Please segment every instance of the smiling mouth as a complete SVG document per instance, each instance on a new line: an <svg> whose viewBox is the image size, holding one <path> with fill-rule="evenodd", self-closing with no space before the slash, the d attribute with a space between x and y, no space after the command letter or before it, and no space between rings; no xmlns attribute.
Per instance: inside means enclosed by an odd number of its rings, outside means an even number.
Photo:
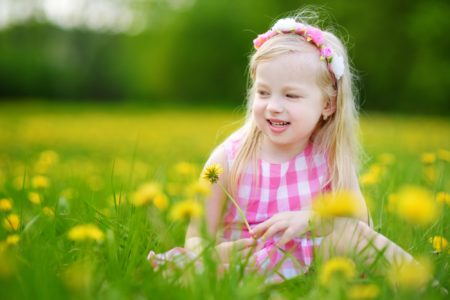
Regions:
<svg viewBox="0 0 450 300"><path fill-rule="evenodd" d="M271 126L276 127L282 128L288 125L290 125L290 122L280 121L275 121L267 120L267 121Z"/></svg>

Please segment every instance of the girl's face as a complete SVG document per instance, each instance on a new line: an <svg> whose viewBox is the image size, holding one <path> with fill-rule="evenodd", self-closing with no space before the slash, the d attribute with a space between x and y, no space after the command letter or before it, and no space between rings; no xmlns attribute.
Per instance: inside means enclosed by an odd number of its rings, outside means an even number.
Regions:
<svg viewBox="0 0 450 300"><path fill-rule="evenodd" d="M256 68L255 79L255 93L253 101L252 113L256 124L263 134L263 145L270 145L273 149L284 150L295 149L299 151L305 147L321 116L325 109L324 95L317 83L317 73L321 62L318 57L317 53L295 53L283 54L267 61L260 62Z"/></svg>

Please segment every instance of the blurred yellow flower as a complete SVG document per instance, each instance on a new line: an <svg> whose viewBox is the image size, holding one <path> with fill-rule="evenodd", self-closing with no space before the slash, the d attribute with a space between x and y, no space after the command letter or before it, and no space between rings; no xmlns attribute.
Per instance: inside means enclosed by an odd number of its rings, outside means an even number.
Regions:
<svg viewBox="0 0 450 300"><path fill-rule="evenodd" d="M168 206L168 197L163 193L159 193L153 198L153 202L154 206L160 210L165 210Z"/></svg>
<svg viewBox="0 0 450 300"><path fill-rule="evenodd" d="M201 216L203 212L203 209L201 205L196 201L192 199L188 199L174 204L170 212L170 218L175 221L179 221L186 220L190 218L197 218Z"/></svg>
<svg viewBox="0 0 450 300"><path fill-rule="evenodd" d="M190 197L201 196L205 197L209 195L211 191L211 185L205 180L199 180L194 182L187 186L186 191L186 195Z"/></svg>
<svg viewBox="0 0 450 300"><path fill-rule="evenodd" d="M448 248L448 242L444 237L440 236L434 236L430 238L429 241L432 245L434 250L436 253L440 253L444 251Z"/></svg>
<svg viewBox="0 0 450 300"><path fill-rule="evenodd" d="M415 261L405 262L398 264L392 264L388 272L388 278L391 284L395 287L406 290L418 290L424 287L428 283L432 276L432 267L430 262L426 259L420 259L419 263Z"/></svg>
<svg viewBox="0 0 450 300"><path fill-rule="evenodd" d="M77 241L86 241L91 240L95 241L100 242L104 240L104 234L96 225L90 224L83 224L81 225L77 225L70 229L68 233L68 237L70 240Z"/></svg>
<svg viewBox="0 0 450 300"><path fill-rule="evenodd" d="M224 173L223 172L223 168L218 164L214 164L205 168L205 169L202 175L202 178L210 182L211 183L216 183L219 179L220 174Z"/></svg>
<svg viewBox="0 0 450 300"><path fill-rule="evenodd" d="M36 173L44 174L48 173L49 168L53 165L57 163L59 160L59 156L56 152L51 150L47 150L42 152L41 153L35 165L34 164L34 169Z"/></svg>
<svg viewBox="0 0 450 300"><path fill-rule="evenodd" d="M0 211L10 211L12 208L12 201L10 199L4 198L2 199L0 199Z"/></svg>
<svg viewBox="0 0 450 300"><path fill-rule="evenodd" d="M445 192L439 192L436 196L436 198L437 202L442 203L447 203L445 204L450 205L450 194Z"/></svg>
<svg viewBox="0 0 450 300"><path fill-rule="evenodd" d="M409 222L415 224L424 226L430 224L435 221L438 215L438 211L437 204L432 194L427 190L421 187L415 186L404 186L398 193L397 214L404 219Z"/></svg>
<svg viewBox="0 0 450 300"><path fill-rule="evenodd" d="M132 203L136 206L141 206L149 204L158 194L161 194L161 188L159 184L155 182L150 182L140 186L137 190L132 196Z"/></svg>
<svg viewBox="0 0 450 300"><path fill-rule="evenodd" d="M383 174L383 170L384 170L382 166L378 164L372 164L368 170L363 174L360 177L360 184L364 186L369 186L377 184L381 179L381 177Z"/></svg>
<svg viewBox="0 0 450 300"><path fill-rule="evenodd" d="M9 231L16 231L19 229L20 225L20 217L16 214L11 214L4 218L3 223L4 228Z"/></svg>
<svg viewBox="0 0 450 300"><path fill-rule="evenodd" d="M74 292L80 291L84 291L88 290L92 282L93 278L93 266L88 262L75 262L69 266L61 272L61 277L65 286L70 290Z"/></svg>
<svg viewBox="0 0 450 300"><path fill-rule="evenodd" d="M425 164L433 164L436 160L436 154L432 152L425 152L427 153L422 153L421 157L421 161Z"/></svg>
<svg viewBox="0 0 450 300"><path fill-rule="evenodd" d="M356 274L356 267L353 261L346 257L334 257L327 261L322 267L320 272L319 277L320 282L324 285L328 285L333 278L337 277L346 281L348 281L354 278Z"/></svg>
<svg viewBox="0 0 450 300"><path fill-rule="evenodd" d="M195 176L196 172L196 167L194 164L186 162L178 162L174 167L176 173L181 176L186 177L191 177Z"/></svg>
<svg viewBox="0 0 450 300"><path fill-rule="evenodd" d="M349 191L340 191L335 193L326 193L319 196L313 201L313 210L319 215L323 217L338 217L353 216L357 216L362 212L362 208L357 196L353 192Z"/></svg>
<svg viewBox="0 0 450 300"><path fill-rule="evenodd" d="M17 234L11 234L13 235L9 235L6 240L6 244L12 246L16 245L20 240L20 236Z"/></svg>
<svg viewBox="0 0 450 300"><path fill-rule="evenodd" d="M34 176L31 181L31 186L36 189L44 189L49 187L50 183L49 179L46 176L40 175L36 176Z"/></svg>
<svg viewBox="0 0 450 300"><path fill-rule="evenodd" d="M395 161L396 159L394 155L389 153L381 153L378 158L381 164L384 165L392 165Z"/></svg>
<svg viewBox="0 0 450 300"><path fill-rule="evenodd" d="M394 193L393 193L388 196L388 198L387 211L391 213L395 213L397 211L398 199L398 195Z"/></svg>
<svg viewBox="0 0 450 300"><path fill-rule="evenodd" d="M375 284L368 283L370 284L363 284L355 285L350 287L348 293L348 298L354 300L366 300L373 299L378 297L380 293L380 291L379 287Z"/></svg>
<svg viewBox="0 0 450 300"><path fill-rule="evenodd" d="M437 152L437 156L440 160L448 162L450 162L450 151L443 149L439 149Z"/></svg>
<svg viewBox="0 0 450 300"><path fill-rule="evenodd" d="M435 182L437 178L437 174L436 169L432 166L426 166L423 171L423 175L425 179L428 183L435 183Z"/></svg>
<svg viewBox="0 0 450 300"><path fill-rule="evenodd" d="M29 192L28 194L28 198L30 202L37 205L41 204L42 200L42 198L40 194L36 192Z"/></svg>
<svg viewBox="0 0 450 300"><path fill-rule="evenodd" d="M46 216L50 218L53 218L55 214L53 209L48 207L43 207L42 209L42 213Z"/></svg>

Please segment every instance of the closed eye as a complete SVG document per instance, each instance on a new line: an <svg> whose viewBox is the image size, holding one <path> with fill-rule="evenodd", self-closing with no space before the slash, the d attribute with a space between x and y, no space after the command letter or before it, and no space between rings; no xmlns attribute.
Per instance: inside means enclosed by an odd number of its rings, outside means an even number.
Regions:
<svg viewBox="0 0 450 300"><path fill-rule="evenodd" d="M292 99L296 99L301 98L301 96L296 94L286 94L286 97Z"/></svg>
<svg viewBox="0 0 450 300"><path fill-rule="evenodd" d="M264 97L264 96L268 96L270 95L269 92L268 92L264 90L257 90L257 94Z"/></svg>

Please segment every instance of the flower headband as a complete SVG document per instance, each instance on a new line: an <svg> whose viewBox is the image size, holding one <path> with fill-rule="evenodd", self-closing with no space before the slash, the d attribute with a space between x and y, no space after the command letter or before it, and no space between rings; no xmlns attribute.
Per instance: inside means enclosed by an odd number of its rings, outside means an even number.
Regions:
<svg viewBox="0 0 450 300"><path fill-rule="evenodd" d="M260 35L252 41L256 50L263 45L269 39L279 34L286 33L284 34L294 33L304 37L306 41L316 46L320 51L320 59L326 62L329 70L332 72L337 80L341 78L344 72L344 62L343 57L338 54L330 47L324 45L324 38L323 33L320 29L297 22L292 18L279 19L272 28L263 34Z"/></svg>

